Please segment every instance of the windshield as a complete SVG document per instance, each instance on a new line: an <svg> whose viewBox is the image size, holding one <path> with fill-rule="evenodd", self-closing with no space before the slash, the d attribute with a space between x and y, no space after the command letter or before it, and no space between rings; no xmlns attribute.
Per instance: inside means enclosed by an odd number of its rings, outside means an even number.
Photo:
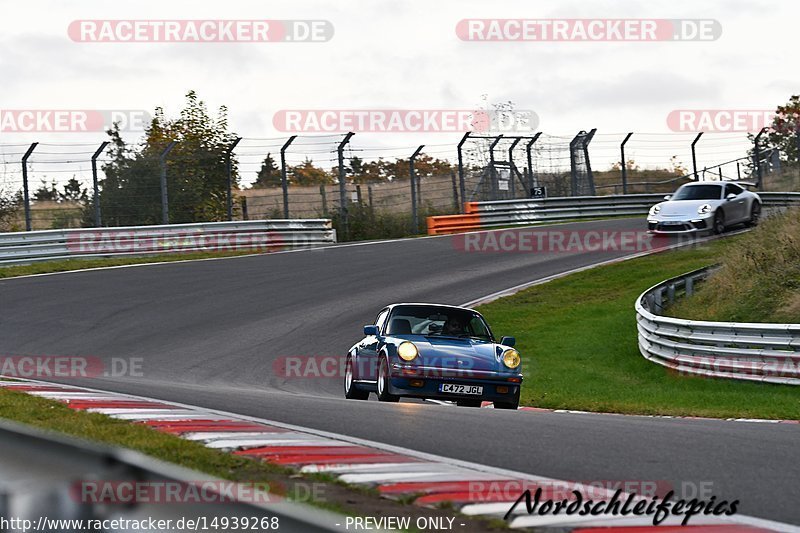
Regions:
<svg viewBox="0 0 800 533"><path fill-rule="evenodd" d="M481 316L477 312L458 309L433 306L399 306L394 308L388 322L387 335L394 335L413 334L420 335L479 339L492 342L493 338L490 329Z"/></svg>
<svg viewBox="0 0 800 533"><path fill-rule="evenodd" d="M691 186L684 186L678 189L671 199L672 201L683 200L712 200L721 199L722 191L722 187L719 185L693 185Z"/></svg>

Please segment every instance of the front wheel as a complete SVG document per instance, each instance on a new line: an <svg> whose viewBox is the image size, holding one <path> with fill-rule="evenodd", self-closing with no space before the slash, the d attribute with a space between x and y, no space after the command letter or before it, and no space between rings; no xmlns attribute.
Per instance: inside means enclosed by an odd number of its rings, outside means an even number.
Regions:
<svg viewBox="0 0 800 533"><path fill-rule="evenodd" d="M393 395L388 392L389 380L389 370L388 361L385 357L380 359L377 383L377 390L378 400L384 402L399 402L399 396Z"/></svg>
<svg viewBox="0 0 800 533"><path fill-rule="evenodd" d="M761 214L761 206L759 202L754 202L751 208L750 218L748 222L747 221L747 226L752 227L757 226L759 222Z"/></svg>
<svg viewBox="0 0 800 533"><path fill-rule="evenodd" d="M725 217L723 212L720 207L715 213L714 220L714 225L713 230L716 235L722 234L725 230Z"/></svg>
<svg viewBox="0 0 800 533"><path fill-rule="evenodd" d="M363 400L367 400L370 392L357 389L354 382L353 367L352 357L348 356L346 360L344 384L345 392L345 397L348 399Z"/></svg>

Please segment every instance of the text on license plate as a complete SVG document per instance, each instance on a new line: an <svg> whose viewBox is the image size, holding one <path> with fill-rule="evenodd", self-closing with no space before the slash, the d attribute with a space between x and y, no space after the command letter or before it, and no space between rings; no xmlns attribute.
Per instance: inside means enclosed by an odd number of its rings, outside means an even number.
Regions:
<svg viewBox="0 0 800 533"><path fill-rule="evenodd" d="M459 394L474 395L481 395L484 387L475 385L453 384L440 384L439 391L445 393Z"/></svg>

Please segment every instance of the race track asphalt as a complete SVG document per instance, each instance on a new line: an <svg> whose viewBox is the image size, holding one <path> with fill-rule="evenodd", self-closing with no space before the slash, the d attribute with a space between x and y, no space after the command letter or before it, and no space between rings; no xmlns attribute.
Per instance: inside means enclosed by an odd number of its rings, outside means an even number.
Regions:
<svg viewBox="0 0 800 533"><path fill-rule="evenodd" d="M74 355L99 357L109 366L111 359L142 358L142 376L99 377L81 381L82 385L197 405L329 431L521 472L569 480L618 480L705 484L718 499L741 499L740 513L799 524L800 424L775 424L621 416L498 411L413 403L388 404L343 400L340 377L288 378L274 374L286 356L342 356L384 305L402 300L459 304L515 285L632 253L628 251L565 253L464 253L457 244L462 237L438 237L332 247L325 249L216 260L143 266L0 280L0 355ZM560 225L557 230L600 231L643 230L642 221L625 219Z"/></svg>

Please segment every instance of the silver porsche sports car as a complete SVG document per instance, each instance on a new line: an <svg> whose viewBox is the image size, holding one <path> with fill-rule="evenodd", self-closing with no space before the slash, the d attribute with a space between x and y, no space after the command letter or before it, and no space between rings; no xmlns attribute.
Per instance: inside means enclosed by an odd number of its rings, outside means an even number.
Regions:
<svg viewBox="0 0 800 533"><path fill-rule="evenodd" d="M647 218L649 231L655 233L683 233L706 232L723 233L727 227L738 224L756 225L760 217L762 205L760 197L756 194L747 190L737 183L729 182L695 182L681 186L672 196L665 196L665 201L652 207Z"/></svg>

